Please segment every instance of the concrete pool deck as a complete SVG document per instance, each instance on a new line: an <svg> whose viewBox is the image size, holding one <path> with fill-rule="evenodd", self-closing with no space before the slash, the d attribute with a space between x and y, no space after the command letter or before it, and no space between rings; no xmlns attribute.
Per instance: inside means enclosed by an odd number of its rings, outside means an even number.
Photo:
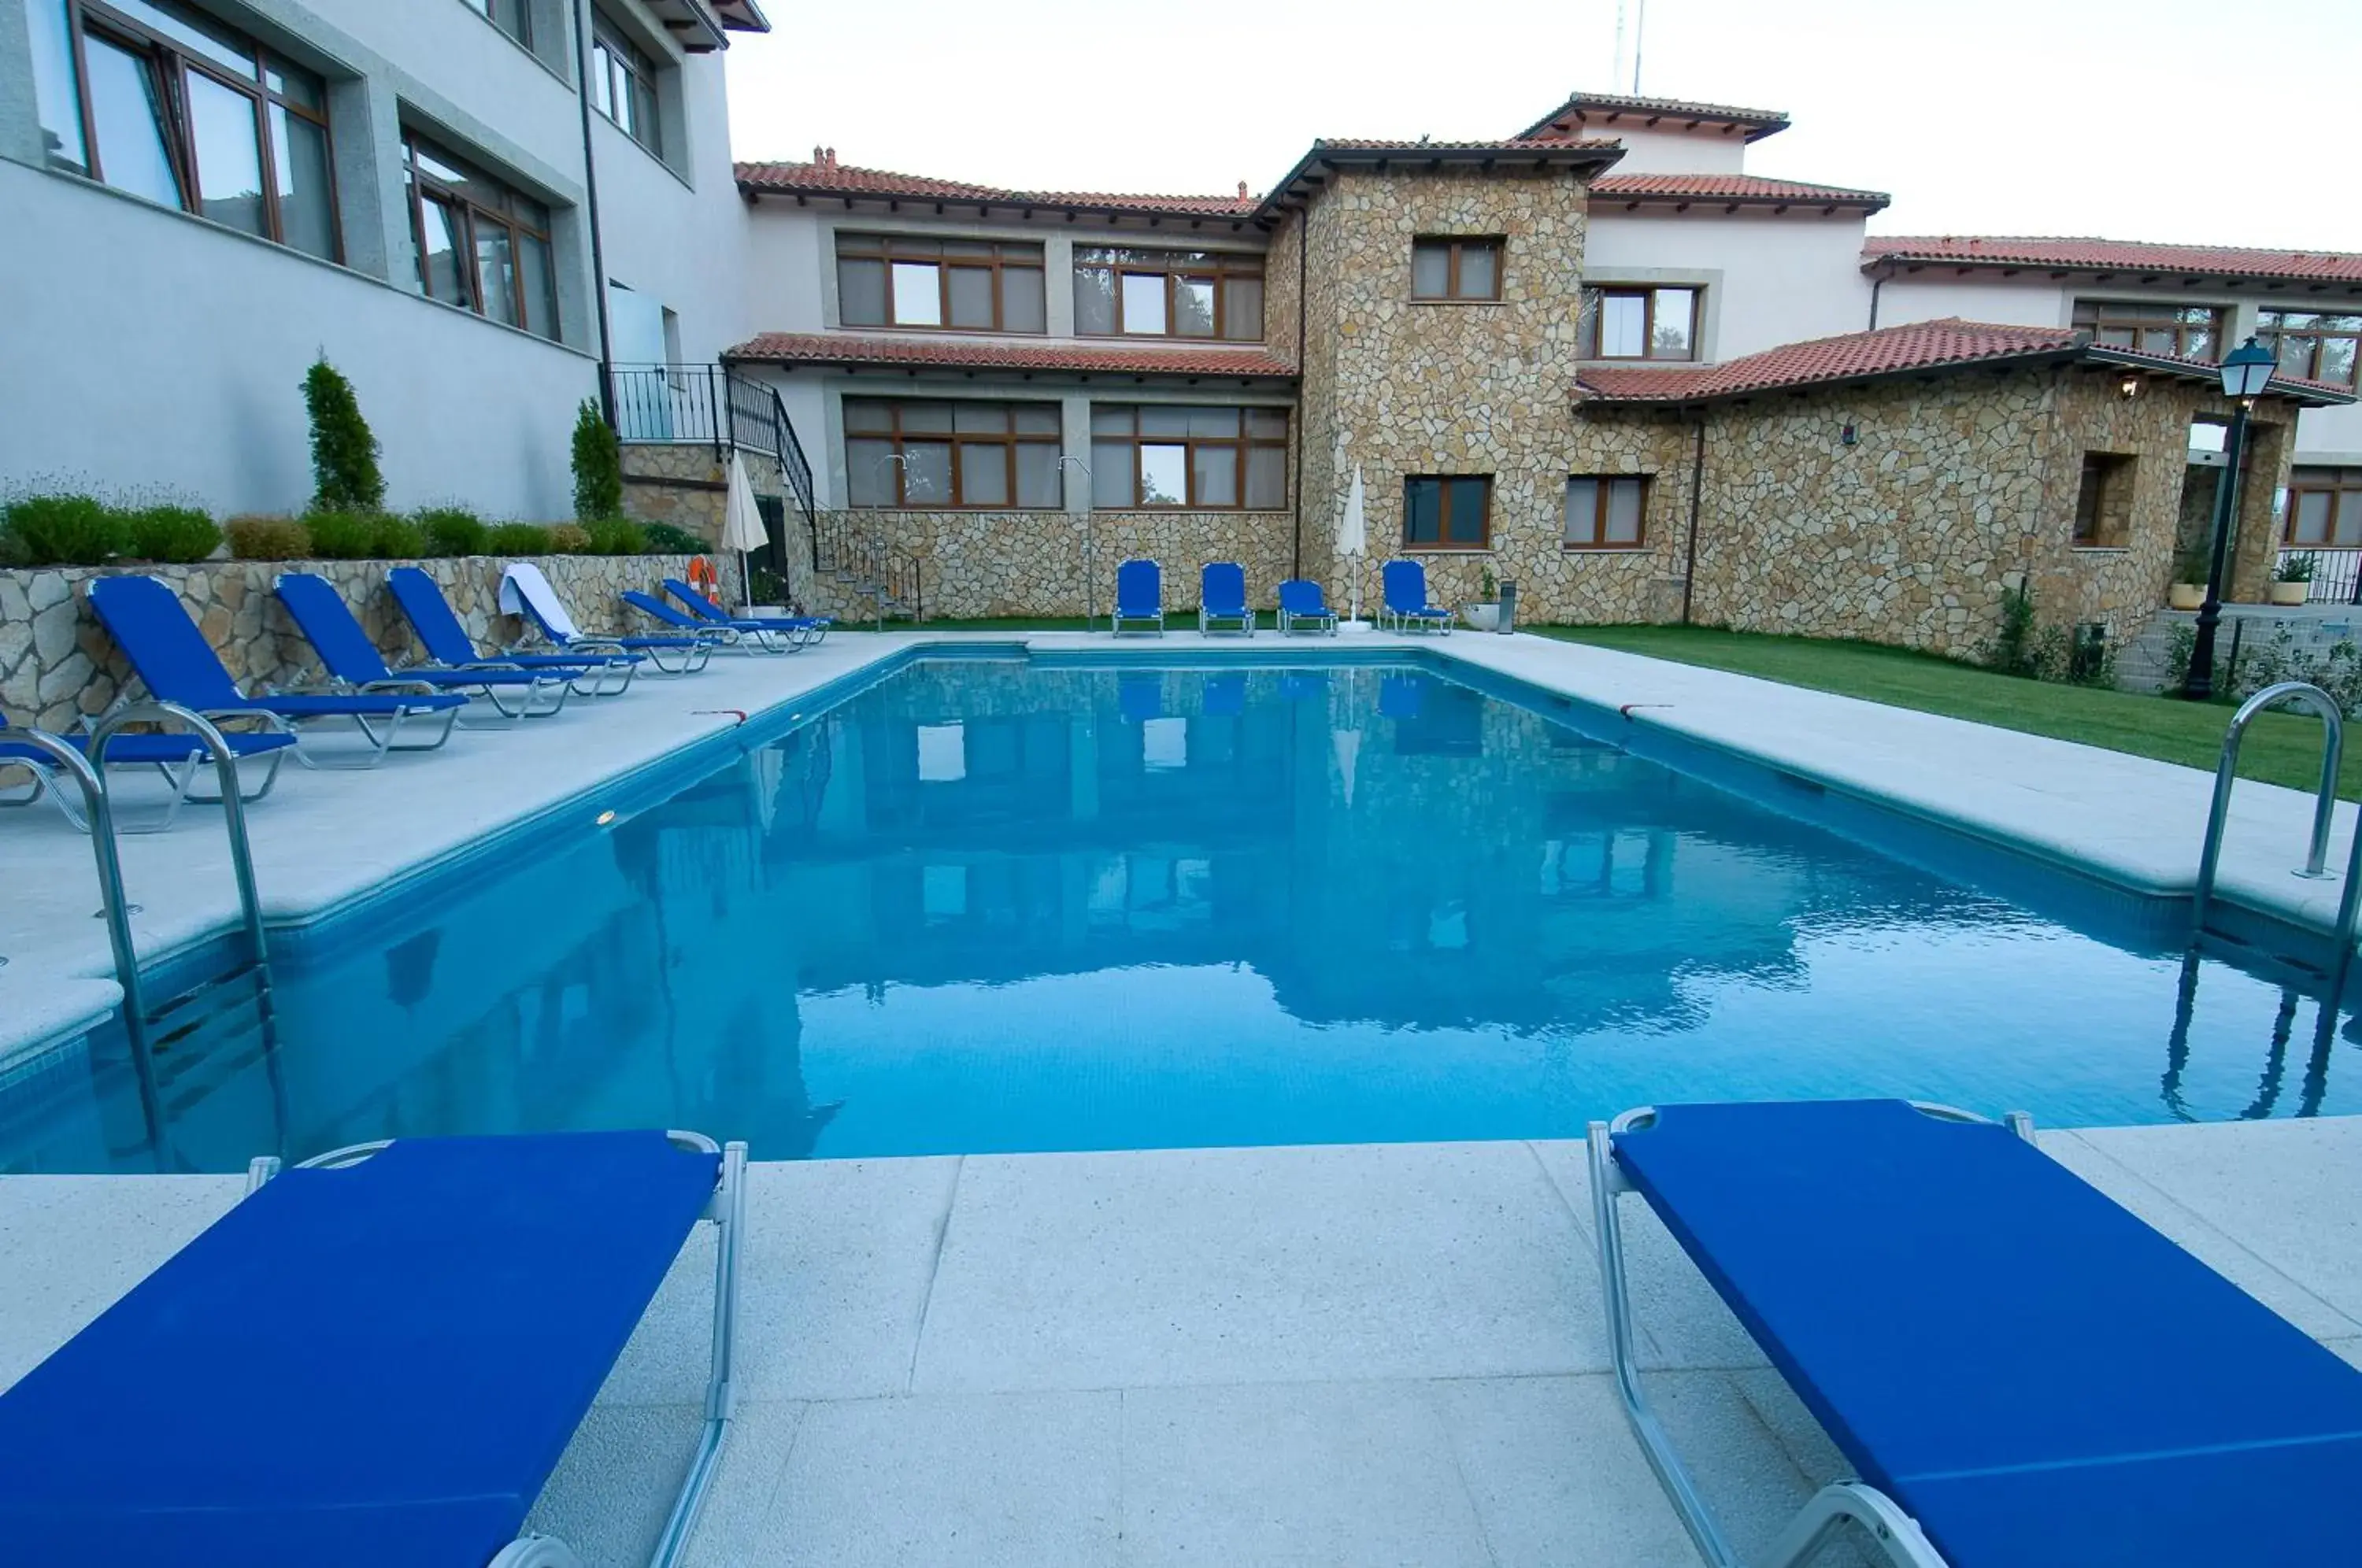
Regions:
<svg viewBox="0 0 2362 1568"><path fill-rule="evenodd" d="M1413 646L1625 715L1626 723L1733 754L2147 894L2185 895L2194 882L2212 780L2196 769L1728 673L1534 636L1242 638L1178 634L1123 645L1140 657L1216 652L1260 657ZM1110 648L1104 634L839 633L817 648L786 657L723 657L696 678L644 678L625 695L505 731L460 731L443 752L395 756L377 770L306 772L290 764L274 796L249 812L257 873L268 921L307 921L698 741L727 734L743 712L767 712L917 644L1010 642L1046 651ZM90 1026L119 1002L85 839L46 807L0 818L9 870L0 924L0 1057ZM193 807L171 834L127 838L123 858L139 952L153 957L235 925L236 905L216 814ZM2219 884L2224 899L2319 932L2332 928L2343 880L2295 878L2309 831L2312 800L2299 791L2246 781L2235 792ZM2339 806L2331 864L2342 869L2356 808ZM125 782L133 810L158 793L137 776Z"/></svg>
<svg viewBox="0 0 2362 1568"><path fill-rule="evenodd" d="M757 1164L750 1170L740 1419L688 1557L701 1568L1218 1563L1672 1568L1698 1561L1625 1426L1609 1374L1581 1143L1507 1142ZM2044 1148L2319 1341L2362 1363L2362 1118L2046 1133ZM1651 1393L1742 1552L1759 1551L1811 1489L1839 1473L1836 1452L1661 1229L1631 1203L1626 1231ZM0 1177L0 1388L11 1383L237 1199L237 1176ZM705 1374L711 1239L701 1227L581 1428L535 1516L598 1568L641 1562L691 1451Z"/></svg>

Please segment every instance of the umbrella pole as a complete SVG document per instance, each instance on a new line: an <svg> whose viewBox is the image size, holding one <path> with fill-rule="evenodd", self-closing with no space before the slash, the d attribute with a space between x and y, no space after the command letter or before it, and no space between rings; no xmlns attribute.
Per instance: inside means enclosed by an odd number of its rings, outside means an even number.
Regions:
<svg viewBox="0 0 2362 1568"><path fill-rule="evenodd" d="M742 591L740 603L742 609L752 604L751 581L747 553L743 548L739 552L741 567Z"/></svg>

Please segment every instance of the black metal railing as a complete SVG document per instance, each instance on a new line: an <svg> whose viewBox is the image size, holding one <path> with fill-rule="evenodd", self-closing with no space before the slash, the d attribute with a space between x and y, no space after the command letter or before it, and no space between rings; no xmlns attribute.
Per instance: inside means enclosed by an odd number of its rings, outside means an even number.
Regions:
<svg viewBox="0 0 2362 1568"><path fill-rule="evenodd" d="M879 537L876 522L856 513L813 513L809 519L813 572L830 574L850 592L871 601L879 625L889 616L923 621L923 561L917 553L888 547Z"/></svg>
<svg viewBox="0 0 2362 1568"><path fill-rule="evenodd" d="M2306 602L2314 603L2362 604L2362 548L2303 547L2281 548L2277 560L2283 567L2292 559L2310 558L2313 572L2307 583Z"/></svg>

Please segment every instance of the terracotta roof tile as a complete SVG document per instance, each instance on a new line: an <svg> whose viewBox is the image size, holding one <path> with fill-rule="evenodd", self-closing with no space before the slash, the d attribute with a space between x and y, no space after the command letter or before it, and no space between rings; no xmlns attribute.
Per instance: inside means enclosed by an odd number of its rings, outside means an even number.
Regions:
<svg viewBox="0 0 2362 1568"><path fill-rule="evenodd" d="M737 180L743 191L838 197L944 200L1005 205L1150 212L1187 215L1243 217L1253 214L1260 200L1242 192L1223 197L1144 193L1034 192L846 165L826 159L811 161L754 161L736 164Z"/></svg>
<svg viewBox="0 0 2362 1568"><path fill-rule="evenodd" d="M2083 345L2083 336L2069 330L1992 325L1946 318L1782 346L1716 365L1678 368L1625 366L1588 368L1578 373L1578 389L1589 398L1613 403L1661 403L1707 401L1757 392L1888 375L1919 370L2073 352Z"/></svg>
<svg viewBox="0 0 2362 1568"><path fill-rule="evenodd" d="M2053 269L2076 271L2114 271L2294 282L2343 283L2362 286L2362 254L2120 241L2093 237L2045 237L1994 236L1877 237L1867 241L1862 253L1865 269L1886 261Z"/></svg>
<svg viewBox="0 0 2362 1568"><path fill-rule="evenodd" d="M1673 200L1732 202L1746 204L1781 204L1857 207L1871 211L1882 210L1892 201L1886 193L1741 174L1610 173L1595 177L1591 187L1594 198L1614 198L1630 202Z"/></svg>
<svg viewBox="0 0 2362 1568"><path fill-rule="evenodd" d="M846 333L792 334L766 333L724 352L724 359L794 365L868 365L926 369L1027 370L1294 379L1296 369L1259 346L1144 345L1140 343L1076 344L1028 339L994 340L875 337Z"/></svg>
<svg viewBox="0 0 2362 1568"><path fill-rule="evenodd" d="M1748 130L1749 142L1788 127L1791 122L1784 112L1673 99L1578 92L1519 133L1524 138L1545 136L1555 123L1578 115L1589 117L1633 116L1691 120L1730 126Z"/></svg>

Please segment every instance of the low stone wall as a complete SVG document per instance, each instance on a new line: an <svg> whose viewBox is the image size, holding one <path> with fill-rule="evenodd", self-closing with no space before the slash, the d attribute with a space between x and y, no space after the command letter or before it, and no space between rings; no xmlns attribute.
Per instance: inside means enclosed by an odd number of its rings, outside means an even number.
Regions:
<svg viewBox="0 0 2362 1568"><path fill-rule="evenodd" d="M490 650L523 637L522 623L498 612L497 591L506 558L478 557L416 561L221 561L137 569L171 586L236 680L250 690L261 683L288 686L319 679L323 671L271 591L276 576L290 569L315 573L335 583L391 664L424 657L384 582L392 567L417 564L435 577L480 647ZM102 568L0 569L0 709L9 721L59 731L72 728L79 717L102 712L134 680L128 665L85 601L84 584L115 571ZM540 558L538 563L586 633L612 634L646 629L628 624L617 594L625 588L653 589L665 577L683 574L687 557L562 557Z"/></svg>
<svg viewBox="0 0 2362 1568"><path fill-rule="evenodd" d="M710 444L626 444L621 451L625 512L636 520L678 526L711 543L720 539L726 503L728 469L726 456L718 461ZM758 496L786 494L785 480L777 458L759 453L743 453L751 486ZM789 503L789 536L800 530L801 519Z"/></svg>

